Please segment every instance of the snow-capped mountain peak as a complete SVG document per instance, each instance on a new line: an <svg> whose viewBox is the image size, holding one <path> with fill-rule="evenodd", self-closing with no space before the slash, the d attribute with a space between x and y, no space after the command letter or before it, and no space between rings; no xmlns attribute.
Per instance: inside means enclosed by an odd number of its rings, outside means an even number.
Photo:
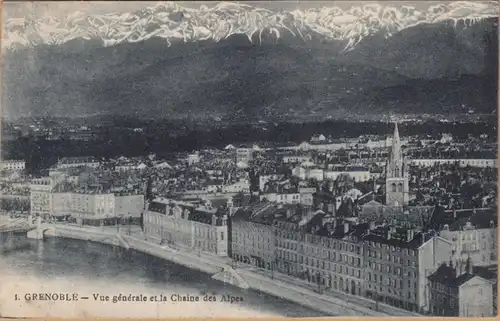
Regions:
<svg viewBox="0 0 500 321"><path fill-rule="evenodd" d="M219 41L235 34L245 34L251 41L256 34L260 40L264 33L270 33L279 39L284 31L306 40L319 35L327 39L345 41L347 51L366 38L381 33L387 37L406 28L425 23L438 23L448 21L456 23L463 21L466 26L477 22L483 18L498 17L498 5L493 2L475 2L459 1L432 6L426 11L421 11L409 6L396 7L377 4L368 4L361 6L354 6L346 10L336 7L324 7L316 9L285 11L274 11L245 4L229 2L222 2L210 7L203 5L196 9L184 7L174 2L161 2L134 12L89 14L77 11L63 18L53 17L12 18L5 21L2 43L3 48L15 48L19 46L35 46L41 44L58 45L74 39L100 39L105 47L125 42L139 42L155 37L163 38L169 43L176 38L185 41L211 40Z"/></svg>

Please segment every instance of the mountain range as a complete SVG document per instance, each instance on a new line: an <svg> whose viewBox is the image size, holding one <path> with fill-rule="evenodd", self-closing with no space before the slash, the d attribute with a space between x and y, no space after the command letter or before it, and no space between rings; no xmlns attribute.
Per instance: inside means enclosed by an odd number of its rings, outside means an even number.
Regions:
<svg viewBox="0 0 500 321"><path fill-rule="evenodd" d="M325 8L280 12L233 3L223 3L210 7L202 6L198 9L183 8L176 3L164 3L133 13L87 15L77 12L65 18L46 17L7 19L4 26L2 73L2 103L7 117L50 115L54 116L112 114L145 116L236 119L289 118L316 116L344 117L348 115L423 113L437 114L460 113L470 109L480 113L490 113L496 109L498 54L497 6L490 3L456 2L430 7L426 13L407 7L397 8L373 4L349 9Z"/></svg>

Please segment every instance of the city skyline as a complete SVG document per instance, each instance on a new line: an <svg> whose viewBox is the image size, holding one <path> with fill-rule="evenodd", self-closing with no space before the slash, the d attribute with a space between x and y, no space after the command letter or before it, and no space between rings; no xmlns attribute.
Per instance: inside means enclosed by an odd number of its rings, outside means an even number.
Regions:
<svg viewBox="0 0 500 321"><path fill-rule="evenodd" d="M497 315L498 267L498 3L461 1L425 1L253 2L55 2L7 3L3 12L0 180L0 315L4 317L126 317L130 318L215 317L491 317Z"/></svg>

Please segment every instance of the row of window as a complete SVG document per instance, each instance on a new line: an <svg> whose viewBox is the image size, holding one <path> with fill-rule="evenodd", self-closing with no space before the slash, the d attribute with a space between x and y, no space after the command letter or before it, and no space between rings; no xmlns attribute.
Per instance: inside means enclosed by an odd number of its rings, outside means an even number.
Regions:
<svg viewBox="0 0 500 321"><path fill-rule="evenodd" d="M368 284L368 289L375 291L379 294L385 293L398 298L401 299L406 298L407 300L411 300L416 301L417 293L417 291L410 290L406 292L406 296L400 291L393 288L388 288L384 290L383 286L372 285L374 284Z"/></svg>
<svg viewBox="0 0 500 321"><path fill-rule="evenodd" d="M373 270L377 270L380 272L393 273L391 274L402 276L403 272L403 268L401 267L393 266L389 264L376 263L376 262L369 261L367 266ZM405 266L408 267L415 267L416 263L414 261L410 263L408 260L408 265ZM409 270L407 277L411 277L411 274ZM416 278L416 273L414 270L414 278Z"/></svg>
<svg viewBox="0 0 500 321"><path fill-rule="evenodd" d="M417 251L412 249L404 248L397 247L393 245L383 244L377 242L369 241L368 243L369 249L368 247L369 252L371 250L378 252L374 249L380 249L389 250L393 252L398 251L396 252L400 252L402 251L404 255L416 256L417 255Z"/></svg>
<svg viewBox="0 0 500 321"><path fill-rule="evenodd" d="M403 289L403 287L404 283L402 279L397 279L389 277L385 277L381 274L377 274L369 272L368 275L368 281L369 281L395 288ZM406 280L408 289L412 288L412 284L414 289L418 288L417 287L417 282L409 279Z"/></svg>

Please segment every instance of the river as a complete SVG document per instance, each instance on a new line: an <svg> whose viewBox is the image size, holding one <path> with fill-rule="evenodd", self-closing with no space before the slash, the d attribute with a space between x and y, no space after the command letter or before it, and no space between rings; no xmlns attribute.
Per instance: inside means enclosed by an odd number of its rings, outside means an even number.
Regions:
<svg viewBox="0 0 500 321"><path fill-rule="evenodd" d="M31 240L22 234L10 235L0 233L0 316L9 317L138 317L146 318L167 317L247 317L253 316L270 317L307 317L326 316L321 313L285 300L251 290L243 290L211 279L209 275L202 273L134 251L92 242L55 238L49 238L44 241ZM86 296L89 300L69 301L25 301L25 293L77 293L79 297ZM121 295L126 297L143 295L148 298L148 302L112 302L113 297ZM198 296L201 302L172 302L172 294ZM235 303L221 302L223 296L228 295L243 301ZM166 302L151 302L151 296L161 296L168 298ZM109 296L109 301L94 300L94 295ZM215 297L216 302L206 302L202 299L207 295ZM14 301L17 293L19 301Z"/></svg>

